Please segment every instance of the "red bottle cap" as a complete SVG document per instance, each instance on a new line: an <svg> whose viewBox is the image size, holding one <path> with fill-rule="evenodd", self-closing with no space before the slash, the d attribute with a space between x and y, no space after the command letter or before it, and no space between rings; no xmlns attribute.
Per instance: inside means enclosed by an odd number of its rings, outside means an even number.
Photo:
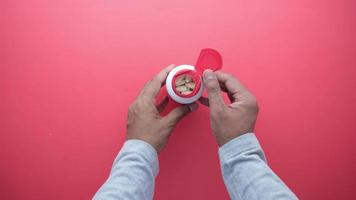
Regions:
<svg viewBox="0 0 356 200"><path fill-rule="evenodd" d="M222 58L220 54L217 51L213 49L205 48L206 49L202 49L199 56L195 66L195 71L188 70L184 70L177 73L173 79L172 83L172 87L175 93L179 96L187 98L191 97L196 95L200 88L202 83L201 82L201 77L203 74L204 70L209 69L213 70L214 71L218 70L222 68ZM195 83L195 87L191 94L185 95L183 95L176 91L175 84L176 78L184 74L189 75L193 80Z"/></svg>
<svg viewBox="0 0 356 200"><path fill-rule="evenodd" d="M222 58L221 56L216 50L207 48L206 49L202 49L198 59L195 66L197 71L201 74L203 74L204 70L209 69L211 69L213 72L222 68Z"/></svg>

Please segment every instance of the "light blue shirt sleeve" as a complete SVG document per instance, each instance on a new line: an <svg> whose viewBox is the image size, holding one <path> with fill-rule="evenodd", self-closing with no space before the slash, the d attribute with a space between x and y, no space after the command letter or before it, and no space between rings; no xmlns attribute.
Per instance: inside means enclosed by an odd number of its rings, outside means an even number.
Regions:
<svg viewBox="0 0 356 200"><path fill-rule="evenodd" d="M295 195L283 182L269 167L266 162L266 159L263 151L257 139L253 133L247 133L236 138L230 141L219 148L219 155L223 178L231 199L234 200L270 200L293 199L298 199Z"/></svg>
<svg viewBox="0 0 356 200"><path fill-rule="evenodd" d="M219 148L219 155L223 178L228 191L232 200L261 200L298 199L293 193L273 171L268 166L263 152L259 144L257 139L253 133L248 133L234 139ZM130 140L126 141L114 162L109 178L106 181L92 199L99 200L148 200L153 198L155 177L157 176L159 169L157 152L151 145L141 140Z"/></svg>
<svg viewBox="0 0 356 200"><path fill-rule="evenodd" d="M114 162L109 177L97 192L93 198L95 200L149 200L153 198L155 178L159 171L157 151L150 145L142 140L133 140L135 139L126 141Z"/></svg>

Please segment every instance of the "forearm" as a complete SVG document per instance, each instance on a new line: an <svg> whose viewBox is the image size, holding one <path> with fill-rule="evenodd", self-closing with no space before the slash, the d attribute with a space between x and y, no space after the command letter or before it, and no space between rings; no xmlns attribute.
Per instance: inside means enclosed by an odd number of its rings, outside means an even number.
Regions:
<svg viewBox="0 0 356 200"><path fill-rule="evenodd" d="M137 199L144 200L153 198L154 186L154 181L158 171L158 160L156 150L149 144L141 140L127 140L123 146L120 152L115 160L109 177L105 183L101 187L95 195L93 199L98 200L115 200L128 199L132 200Z"/></svg>
<svg viewBox="0 0 356 200"><path fill-rule="evenodd" d="M265 156L254 134L252 132L238 137L228 142L219 149L219 154L224 181L232 200L250 200L265 199L269 200L284 199L298 199L293 193L274 172L270 169L265 160Z"/></svg>

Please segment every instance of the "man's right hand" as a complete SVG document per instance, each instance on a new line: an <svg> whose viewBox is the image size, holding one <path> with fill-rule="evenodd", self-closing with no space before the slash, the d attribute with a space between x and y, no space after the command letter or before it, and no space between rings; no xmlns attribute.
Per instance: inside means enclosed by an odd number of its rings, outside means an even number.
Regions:
<svg viewBox="0 0 356 200"><path fill-rule="evenodd" d="M220 71L214 73L212 70L205 70L203 76L204 84L207 90L208 95L208 99L203 98L199 99L201 103L210 107L211 127L216 138L218 145L221 146L233 139L245 133L253 132L258 112L258 107L256 99L234 76ZM227 92L231 103L227 106L221 96L221 91Z"/></svg>

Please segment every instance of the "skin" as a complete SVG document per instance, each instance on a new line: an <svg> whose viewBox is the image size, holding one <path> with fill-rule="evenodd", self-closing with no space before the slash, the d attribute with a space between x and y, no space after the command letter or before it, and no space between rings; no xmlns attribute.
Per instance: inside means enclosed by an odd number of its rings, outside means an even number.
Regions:
<svg viewBox="0 0 356 200"><path fill-rule="evenodd" d="M233 75L219 71L214 73L212 70L205 70L203 76L204 84L208 94L208 99L202 98L199 101L210 108L210 122L217 144L221 146L233 139L245 133L253 132L258 112L258 107L256 99ZM226 92L230 100L230 104L226 105L223 100L221 95L221 91Z"/></svg>
<svg viewBox="0 0 356 200"><path fill-rule="evenodd" d="M177 123L187 114L197 109L198 107L197 103L187 105L183 105L174 109L163 118L160 114L168 103L168 98L165 99L156 106L155 103L156 97L164 83L169 72L175 65L170 65L157 74L154 78L147 82L137 98L130 106L128 111L127 130L127 134L126 139L139 139L145 141L155 148L158 153L164 148L168 141L170 135Z"/></svg>
<svg viewBox="0 0 356 200"><path fill-rule="evenodd" d="M201 98L199 101L204 105L209 106L210 110L210 123L218 145L221 146L233 139L243 134L253 131L255 122L257 117L258 109L256 99L236 78L229 74L222 72L213 72L210 70L205 70L203 76L204 84L208 94L208 98ZM174 128L181 119L190 112L195 111L198 107L197 103L179 106L163 117L160 114L167 104L168 100L167 98L163 100L157 105L155 105L156 97L161 88L164 84L166 78L169 72L175 65L170 65L157 74L155 77L146 84L136 99L129 107L127 125L127 134L126 139L137 139L145 141L154 147L158 153L164 148L168 141L170 135ZM227 92L231 102L228 106L225 104L221 96L221 91Z"/></svg>

